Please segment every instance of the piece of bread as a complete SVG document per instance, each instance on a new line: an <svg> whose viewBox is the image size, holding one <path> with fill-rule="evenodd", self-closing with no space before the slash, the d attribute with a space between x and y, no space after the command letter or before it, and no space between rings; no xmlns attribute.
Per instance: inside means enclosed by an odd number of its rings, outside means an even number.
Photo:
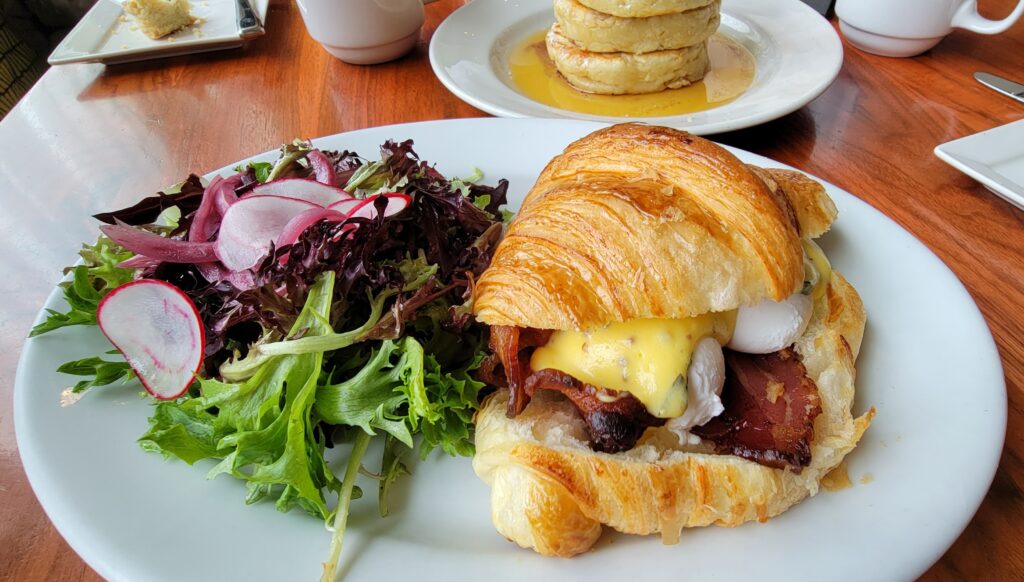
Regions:
<svg viewBox="0 0 1024 582"><path fill-rule="evenodd" d="M190 12L191 7L188 0L127 0L122 8L137 19L141 31L153 39L158 39L190 25L195 22L195 18Z"/></svg>
<svg viewBox="0 0 1024 582"><path fill-rule="evenodd" d="M802 188L795 207L776 182L769 185L728 151L711 142L674 129L640 124L620 124L596 132L571 144L543 170L476 287L476 317L486 324L563 330L584 329L637 318L682 318L756 304L765 298L780 301L801 288L805 272L799 230L822 231L835 215L835 207L822 188ZM828 223L799 225L798 220L810 218Z"/></svg>
<svg viewBox="0 0 1024 582"><path fill-rule="evenodd" d="M640 18L624 18L603 13L587 7L576 0L554 0L554 12L562 34L583 50L594 52L617 52L642 53L670 49L679 49L703 43L718 29L720 18L718 0L704 6L683 12Z"/></svg>
<svg viewBox="0 0 1024 582"><path fill-rule="evenodd" d="M709 5L717 0L580 0L581 3L594 10L619 17L629 18L648 17L683 12Z"/></svg>
<svg viewBox="0 0 1024 582"><path fill-rule="evenodd" d="M804 282L802 238L826 232L837 213L823 186L795 171L749 167L718 145L676 130L639 124L622 124L598 131L571 144L544 169L476 287L476 318L489 324L544 329L586 329L635 318L681 318L789 296ZM546 555L570 556L589 549L606 525L630 534L660 533L666 543L678 542L682 528L709 525L735 526L751 520L765 521L818 491L820 480L854 448L875 413L873 409L857 419L852 416L856 361L864 331L865 315L859 295L841 275L832 271L825 292L816 296L810 323L794 347L819 394L822 413L815 417L810 462L801 472L770 467L732 455L714 453L711 444L686 445L666 426L648 429L634 448L614 455L591 450L587 427L574 405L554 391L540 390L521 414L512 419L506 417L508 390L500 390L485 402L477 417L474 471L492 487L492 519L501 535Z"/></svg>
<svg viewBox="0 0 1024 582"><path fill-rule="evenodd" d="M801 237L816 238L828 231L838 212L836 206L820 183L797 171L777 168L761 168L751 165L747 168L764 181L771 191L783 192L795 214Z"/></svg>
<svg viewBox="0 0 1024 582"><path fill-rule="evenodd" d="M708 58L706 43L680 49L666 50L637 54L623 52L605 53L585 51L562 34L557 21L547 33L545 39L547 51L556 68L570 84L581 91L598 94L642 94L677 88L688 85L701 79L707 70Z"/></svg>
<svg viewBox="0 0 1024 582"><path fill-rule="evenodd" d="M503 389L486 401L476 420L476 454L472 464L477 475L491 486L492 519L498 532L510 540L545 555L571 556L590 549L605 524L621 532L645 535L659 532L666 543L678 543L682 528L711 525L732 526L755 520L763 522L818 491L820 480L854 448L874 414L873 408L855 420L850 412L854 397L855 361L863 334L865 315L857 292L835 271L827 291L815 305L811 324L795 345L809 374L818 387L823 412L815 419L811 464L798 474L788 470L771 468L731 455L719 455L681 446L677 436L664 427L649 429L635 448L618 454L596 453L588 447L585 425L573 405L558 394L546 391L537 394L522 414L511 420L505 415L508 392Z"/></svg>

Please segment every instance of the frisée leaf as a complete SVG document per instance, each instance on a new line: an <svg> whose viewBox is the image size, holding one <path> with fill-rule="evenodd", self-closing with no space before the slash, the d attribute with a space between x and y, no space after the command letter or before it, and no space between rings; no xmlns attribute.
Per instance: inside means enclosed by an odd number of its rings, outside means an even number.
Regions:
<svg viewBox="0 0 1024 582"><path fill-rule="evenodd" d="M92 378L79 381L72 388L72 392L78 394L83 393L94 387L109 385L119 380L123 383L127 383L136 377L127 361L111 361L98 357L91 357L65 363L58 367L57 372L71 375L91 377Z"/></svg>
<svg viewBox="0 0 1024 582"><path fill-rule="evenodd" d="M70 308L65 314L48 308L46 320L34 327L30 333L31 338L64 327L78 325L96 325L96 310L101 299L113 289L133 279L134 273L132 269L120 267L119 264L132 257L133 253L119 246L106 237L101 236L94 245L84 245L79 254L82 258L83 263L69 269L72 275L71 281L60 283L64 298Z"/></svg>

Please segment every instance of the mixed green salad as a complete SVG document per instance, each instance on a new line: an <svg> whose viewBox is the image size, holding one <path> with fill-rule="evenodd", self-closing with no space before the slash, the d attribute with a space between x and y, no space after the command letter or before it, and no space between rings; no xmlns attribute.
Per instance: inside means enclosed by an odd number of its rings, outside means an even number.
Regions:
<svg viewBox="0 0 1024 582"><path fill-rule="evenodd" d="M245 482L244 503L272 500L281 512L297 507L324 521L333 535L323 579L334 579L350 503L363 494L355 483L371 439L382 440L377 496L381 515L387 515L389 487L407 470L412 451L425 458L435 448L451 455L472 455L472 420L483 384L473 376L486 354L488 330L471 317L473 283L487 265L502 233L507 181L490 188L476 183L480 176L448 179L416 156L411 141L384 143L375 162L348 151L322 151L303 141L284 145L276 163L250 163L205 184L194 174L178 186L117 211L96 215L104 235L83 250L63 289L69 310L53 312L31 332L33 336L75 325L98 325L118 349L62 365L58 371L82 378L71 390L78 393L139 379L154 398L149 430L138 439L142 448L192 464L208 458L217 461L207 476L230 475ZM325 457L325 451L342 442L353 445L343 467Z"/></svg>

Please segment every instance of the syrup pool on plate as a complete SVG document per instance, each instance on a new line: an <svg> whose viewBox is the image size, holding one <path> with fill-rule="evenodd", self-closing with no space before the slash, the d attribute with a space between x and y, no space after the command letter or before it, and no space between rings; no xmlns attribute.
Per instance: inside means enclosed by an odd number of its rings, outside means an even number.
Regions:
<svg viewBox="0 0 1024 582"><path fill-rule="evenodd" d="M694 113L723 105L737 98L750 87L755 75L755 60L752 54L738 42L721 34L716 34L708 40L709 69L703 80L686 87L639 95L601 95L582 92L571 86L558 72L547 54L544 39L546 30L530 35L514 48L509 57L509 71L513 84L525 95L539 102L555 107L580 113L626 117L657 117Z"/></svg>

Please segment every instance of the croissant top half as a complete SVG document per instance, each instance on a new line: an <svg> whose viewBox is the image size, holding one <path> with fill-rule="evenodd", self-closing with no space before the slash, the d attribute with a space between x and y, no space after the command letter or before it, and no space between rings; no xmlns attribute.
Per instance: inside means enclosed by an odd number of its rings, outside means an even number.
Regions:
<svg viewBox="0 0 1024 582"><path fill-rule="evenodd" d="M780 301L800 288L805 274L800 236L816 237L827 230L837 211L821 185L797 172L748 167L722 147L701 138L669 128L636 124L624 124L602 129L571 144L543 170L476 287L475 313L486 324L552 329L586 329L635 318L683 318L758 302L765 298Z"/></svg>

